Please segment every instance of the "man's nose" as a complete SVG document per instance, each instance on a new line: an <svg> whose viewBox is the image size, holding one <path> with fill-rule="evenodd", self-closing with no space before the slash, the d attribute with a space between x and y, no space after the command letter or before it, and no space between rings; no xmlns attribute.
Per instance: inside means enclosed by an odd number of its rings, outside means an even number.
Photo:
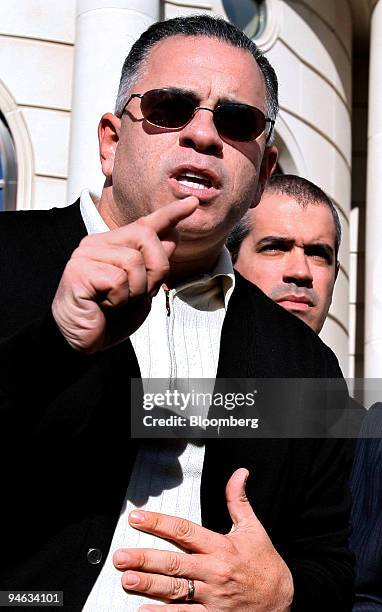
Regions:
<svg viewBox="0 0 382 612"><path fill-rule="evenodd" d="M295 247L287 254L285 267L283 273L283 281L286 283L293 283L298 286L311 287L313 286L313 277L310 266L309 260L303 249Z"/></svg>
<svg viewBox="0 0 382 612"><path fill-rule="evenodd" d="M193 148L198 151L202 151L207 154L216 155L220 155L223 148L223 142L215 126L213 112L207 108L198 108L195 112L194 116L190 121L180 132L180 145Z"/></svg>

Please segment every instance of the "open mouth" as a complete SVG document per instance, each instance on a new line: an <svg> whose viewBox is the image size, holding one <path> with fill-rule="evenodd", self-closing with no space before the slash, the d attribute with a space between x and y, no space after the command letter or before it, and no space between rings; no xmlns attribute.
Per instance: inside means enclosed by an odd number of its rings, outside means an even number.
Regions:
<svg viewBox="0 0 382 612"><path fill-rule="evenodd" d="M204 174L196 172L190 171L182 171L181 173L174 177L179 183L189 188L198 190L209 189L213 186L212 180Z"/></svg>
<svg viewBox="0 0 382 612"><path fill-rule="evenodd" d="M217 175L211 170L183 164L178 166L170 175L169 178L173 192L176 197L185 197L189 195L195 195L201 204L206 204L212 201L220 194L221 188L220 181Z"/></svg>

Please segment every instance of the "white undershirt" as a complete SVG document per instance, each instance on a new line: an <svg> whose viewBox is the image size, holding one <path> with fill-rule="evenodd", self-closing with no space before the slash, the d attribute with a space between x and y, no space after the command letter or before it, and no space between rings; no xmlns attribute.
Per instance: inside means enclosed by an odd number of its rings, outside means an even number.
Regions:
<svg viewBox="0 0 382 612"><path fill-rule="evenodd" d="M166 379L169 386L182 390L187 381L178 379L203 378L214 379L216 375L222 326L229 299L234 287L234 277L232 265L228 251L224 249L213 271L169 290L167 305L165 292L162 287L153 301L150 314L142 325L130 338L136 354L143 379L158 378ZM122 547L144 547L175 551L175 546L159 538L137 531L130 527L127 518L130 511L136 507L187 518L201 524L200 485L204 456L204 444L172 440L158 440L141 446L136 458L119 518L106 561L83 609L87 612L125 612L135 611L144 603L156 603L151 599L125 592L121 585L121 573L113 567L112 556L115 550ZM109 231L86 190L81 193L80 209L88 233ZM203 391L213 391L204 386Z"/></svg>

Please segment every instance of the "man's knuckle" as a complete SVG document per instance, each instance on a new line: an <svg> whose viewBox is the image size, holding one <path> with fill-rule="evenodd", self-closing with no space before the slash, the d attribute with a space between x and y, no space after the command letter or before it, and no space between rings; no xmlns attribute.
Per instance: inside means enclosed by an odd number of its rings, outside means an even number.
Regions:
<svg viewBox="0 0 382 612"><path fill-rule="evenodd" d="M131 264L139 264L143 262L143 256L141 252L137 249L133 248L129 248L126 255L127 261Z"/></svg>
<svg viewBox="0 0 382 612"><path fill-rule="evenodd" d="M161 518L159 514L153 513L150 516L150 528L154 531L160 531L162 526L161 522Z"/></svg>
<svg viewBox="0 0 382 612"><path fill-rule="evenodd" d="M140 251L133 249L131 249L128 253L126 258L127 266L131 268L132 267L141 266L144 262L143 257Z"/></svg>
<svg viewBox="0 0 382 612"><path fill-rule="evenodd" d="M113 276L112 287L113 288L117 289L126 283L127 279L127 275L124 269L116 269Z"/></svg>
<svg viewBox="0 0 382 612"><path fill-rule="evenodd" d="M94 233L96 234L89 234L82 238L76 250L83 251L81 250L93 249L97 247L99 248L104 242L104 234Z"/></svg>
<svg viewBox="0 0 382 612"><path fill-rule="evenodd" d="M229 578L231 578L233 574L234 570L233 564L227 561L220 561L216 569L217 575L217 580L219 584L225 584Z"/></svg>
<svg viewBox="0 0 382 612"><path fill-rule="evenodd" d="M171 578L170 581L170 597L173 599L178 599L182 597L184 597L186 588L185 587L185 579L181 578Z"/></svg>
<svg viewBox="0 0 382 612"><path fill-rule="evenodd" d="M142 239L144 240L148 240L156 236L156 235L153 229L146 224L145 218L140 218L135 222L137 225L137 231Z"/></svg>
<svg viewBox="0 0 382 612"><path fill-rule="evenodd" d="M140 553L139 553L136 565L137 569L143 569L146 565L147 560L146 555L144 551L140 551Z"/></svg>
<svg viewBox="0 0 382 612"><path fill-rule="evenodd" d="M64 273L66 277L70 277L69 278L78 276L83 266L84 262L84 258L80 256L76 257L71 256L73 257L67 262Z"/></svg>
<svg viewBox="0 0 382 612"><path fill-rule="evenodd" d="M170 553L168 560L167 574L172 575L178 575L182 572L180 572L182 563L181 562L181 556L176 553Z"/></svg>
<svg viewBox="0 0 382 612"><path fill-rule="evenodd" d="M189 541L193 538L194 534L194 529L193 524L189 521L185 519L178 519L175 525L175 535L179 538L184 541Z"/></svg>
<svg viewBox="0 0 382 612"><path fill-rule="evenodd" d="M142 582L142 578L140 584L142 584L142 587L145 592L149 592L153 589L154 583L153 577L151 575L147 574ZM142 583L143 581L143 585Z"/></svg>

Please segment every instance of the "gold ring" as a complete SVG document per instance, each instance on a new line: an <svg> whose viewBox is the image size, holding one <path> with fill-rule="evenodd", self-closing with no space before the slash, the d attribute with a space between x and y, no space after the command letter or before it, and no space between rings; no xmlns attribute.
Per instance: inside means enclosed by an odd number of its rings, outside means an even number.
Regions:
<svg viewBox="0 0 382 612"><path fill-rule="evenodd" d="M186 601L190 601L193 600L195 592L195 587L194 580L190 579L187 579L188 583L188 591L187 595L185 599Z"/></svg>

